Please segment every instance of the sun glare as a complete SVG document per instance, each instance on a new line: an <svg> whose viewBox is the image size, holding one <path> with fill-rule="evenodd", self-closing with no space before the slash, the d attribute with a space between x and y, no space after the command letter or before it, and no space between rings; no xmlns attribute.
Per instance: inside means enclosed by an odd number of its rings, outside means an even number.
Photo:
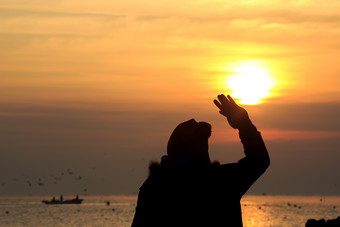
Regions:
<svg viewBox="0 0 340 227"><path fill-rule="evenodd" d="M245 62L237 65L237 66L232 67L232 70L235 74L228 77L227 82L228 88L232 90L231 96L235 98L240 99L240 104L253 105L260 103L262 99L270 95L269 90L273 86L273 82L269 76L267 71L264 67L259 64L253 63L249 63Z"/></svg>

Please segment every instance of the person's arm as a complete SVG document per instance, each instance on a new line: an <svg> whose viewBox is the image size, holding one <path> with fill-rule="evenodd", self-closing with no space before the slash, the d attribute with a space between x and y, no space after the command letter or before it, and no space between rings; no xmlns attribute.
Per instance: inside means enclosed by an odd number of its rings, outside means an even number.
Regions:
<svg viewBox="0 0 340 227"><path fill-rule="evenodd" d="M231 127L239 130L239 135L244 148L244 152L246 157L240 160L237 164L239 171L239 179L238 179L240 190L240 196L242 196L250 187L265 171L268 167L270 163L269 156L267 150L263 141L261 135L251 121L246 110L235 103L235 102L229 95L226 97L223 95L218 95L218 100L214 100L215 105L219 108L222 115L226 117Z"/></svg>

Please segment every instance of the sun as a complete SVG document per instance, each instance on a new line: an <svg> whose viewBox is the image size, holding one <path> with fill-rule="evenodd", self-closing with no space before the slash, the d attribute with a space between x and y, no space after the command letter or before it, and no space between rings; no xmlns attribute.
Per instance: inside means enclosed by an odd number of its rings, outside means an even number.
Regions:
<svg viewBox="0 0 340 227"><path fill-rule="evenodd" d="M241 104L252 105L261 103L262 99L270 95L269 90L274 84L273 80L269 77L268 72L263 66L258 63L250 62L245 62L236 65L231 68L233 73L236 73L227 78L227 85L230 90L232 90L231 96L238 99Z"/></svg>

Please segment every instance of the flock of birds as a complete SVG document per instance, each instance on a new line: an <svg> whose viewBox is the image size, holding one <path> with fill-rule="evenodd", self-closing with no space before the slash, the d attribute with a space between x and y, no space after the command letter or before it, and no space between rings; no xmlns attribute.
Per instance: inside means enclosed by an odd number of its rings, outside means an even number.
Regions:
<svg viewBox="0 0 340 227"><path fill-rule="evenodd" d="M57 174L43 175L44 176L34 177L34 178L24 173L23 173L18 177L16 177L12 178L12 182L21 182L25 184L27 188L42 187L51 184L56 185L60 183L64 183L63 180L67 179L68 181L71 180L78 182L82 181L84 178L81 174L76 174L75 171L74 171L69 168L65 170L61 171ZM2 187L6 186L10 182L2 182L1 185ZM85 194L89 191L88 190L87 188L83 188L82 190ZM96 171L96 167L92 167L92 171ZM105 178L99 178L102 182Z"/></svg>

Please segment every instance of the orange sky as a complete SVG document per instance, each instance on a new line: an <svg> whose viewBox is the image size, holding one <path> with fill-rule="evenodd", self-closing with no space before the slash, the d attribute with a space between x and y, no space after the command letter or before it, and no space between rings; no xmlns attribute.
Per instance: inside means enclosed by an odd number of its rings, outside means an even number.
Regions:
<svg viewBox="0 0 340 227"><path fill-rule="evenodd" d="M145 171L145 163L151 158L157 159L161 154L156 152L135 154L137 146L142 151L148 150L154 140L159 141L153 145L158 148L165 146L168 136L176 124L191 117L212 122L215 131L212 143L221 143L225 134L236 133L227 128L211 102L217 94L229 92L225 82L232 73L230 66L245 61L258 61L266 65L270 77L276 82L264 104L246 107L259 128L263 130L264 137L271 141L300 141L320 139L339 139L339 123L338 119L340 96L340 67L339 63L340 49L340 2L336 1L197 1L125 1L114 2L106 0L90 1L69 0L65 1L25 1L7 0L0 4L0 119L3 124L2 134L5 146L1 152L11 161L10 153L20 154L23 148L28 152L37 152L36 157L42 157L38 150L60 149L73 151L75 155L87 147L102 149L113 156L130 161L127 157L141 157L146 160L138 167L140 172ZM128 156L123 155L114 148L127 148ZM224 142L237 142L236 134ZM216 158L228 158L217 151ZM86 157L90 160L94 154L89 151ZM146 134L141 128L152 128ZM137 185L136 181L130 180L129 185ZM126 141L135 141L134 145ZM13 147L13 141L19 145ZM154 121L156 126L149 126ZM48 142L42 143L44 137Z"/></svg>
<svg viewBox="0 0 340 227"><path fill-rule="evenodd" d="M299 101L339 101L339 66L336 59L339 54L339 38L340 32L337 24L340 20L337 12L340 4L335 1L322 2L314 1L295 1L288 3L284 1L248 1L241 3L234 2L226 4L222 1L173 2L165 1L132 1L128 3L105 1L92 2L64 1L25 3L13 1L5 1L0 9L2 21L1 31L1 58L2 100L9 101L9 96L14 100L20 102L22 94L27 99L59 100L72 99L83 101L82 99L116 101L122 96L128 101L137 98L144 102L160 102L155 93L171 102L179 97L186 100L210 98L225 90L221 83L229 73L225 66L233 62L249 60L259 60L271 67L272 76L278 83L275 88L278 98L283 101L292 100L292 96Z"/></svg>

